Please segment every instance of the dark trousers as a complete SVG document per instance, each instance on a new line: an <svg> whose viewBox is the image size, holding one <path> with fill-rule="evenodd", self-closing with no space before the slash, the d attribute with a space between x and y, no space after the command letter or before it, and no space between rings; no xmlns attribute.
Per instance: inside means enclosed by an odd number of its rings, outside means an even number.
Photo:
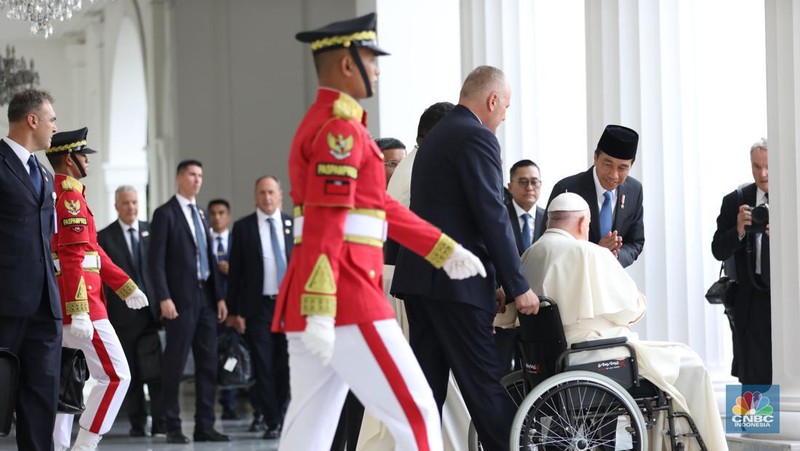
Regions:
<svg viewBox="0 0 800 451"><path fill-rule="evenodd" d="M746 320L736 318L734 350L736 354L734 358L737 364L737 376L742 384L772 385L772 345L770 291L752 290L749 297L749 303L746 310ZM736 315L741 314L742 310L736 309Z"/></svg>
<svg viewBox="0 0 800 451"><path fill-rule="evenodd" d="M365 408L352 391L348 391L340 416L334 436L331 451L355 451L356 449L362 423Z"/></svg>
<svg viewBox="0 0 800 451"><path fill-rule="evenodd" d="M144 393L144 383L141 377L141 372L139 368L137 355L138 341L144 334L157 334L157 327L154 320L150 316L149 308L136 310L136 321L132 324L127 324L122 327L116 324L112 323L115 327L131 371L131 383L124 399L124 403L129 420L132 427L145 428L148 413ZM160 399L162 382L160 380L147 382L151 402L153 422L155 424L161 420L162 415L157 410L156 400Z"/></svg>
<svg viewBox="0 0 800 451"><path fill-rule="evenodd" d="M261 299L263 303L252 311L246 319L247 328L246 335L250 349L255 383L250 389L250 399L256 413L264 416L265 423L270 429L282 425L284 416L289 400L289 382L288 347L285 335L280 333L271 333L270 328L272 323L275 306L275 298L271 296L266 296Z"/></svg>
<svg viewBox="0 0 800 451"><path fill-rule="evenodd" d="M431 387L441 414L447 391L449 373L452 370L484 448L491 451L504 451L508 450L511 425L515 411L513 403L500 382L502 376L492 331L494 312L479 309L469 304L409 296L405 299L410 329L410 344Z"/></svg>
<svg viewBox="0 0 800 451"><path fill-rule="evenodd" d="M53 318L49 301L46 287L39 307L32 317L25 318L0 316L0 347L6 347L20 359L20 377L16 403L16 432L17 448L21 450L40 451L50 451L53 446L53 433L57 404L59 384L62 337L62 321Z"/></svg>
<svg viewBox="0 0 800 451"><path fill-rule="evenodd" d="M215 420L214 403L217 381L217 332L216 309L209 286L198 287L194 293L182 293L196 301L182 307L178 307L178 317L173 320L163 319L166 335L166 343L162 368L162 393L158 411L163 413L167 431L175 431L181 429L180 410L178 401L179 387L190 350L193 352L195 367L195 430L210 430Z"/></svg>

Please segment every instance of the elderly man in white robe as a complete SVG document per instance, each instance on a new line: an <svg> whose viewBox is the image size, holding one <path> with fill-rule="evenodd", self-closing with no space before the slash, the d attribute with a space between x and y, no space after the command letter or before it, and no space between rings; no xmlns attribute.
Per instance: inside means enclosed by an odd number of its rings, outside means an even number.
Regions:
<svg viewBox="0 0 800 451"><path fill-rule="evenodd" d="M699 356L688 346L678 343L643 341L629 327L644 316L646 309L646 298L638 289L634 281L608 250L588 241L590 217L589 206L583 198L573 193L563 193L555 198L548 208L548 227L542 237L522 255L523 269L532 289L537 293L553 298L558 304L568 344L596 339L626 336L636 349L640 374L672 396L676 410L688 412L694 420L709 450L728 450L709 374ZM695 449L695 440L687 440L688 449ZM663 438L663 447L669 449L668 440ZM651 437L651 444L655 445L655 437Z"/></svg>

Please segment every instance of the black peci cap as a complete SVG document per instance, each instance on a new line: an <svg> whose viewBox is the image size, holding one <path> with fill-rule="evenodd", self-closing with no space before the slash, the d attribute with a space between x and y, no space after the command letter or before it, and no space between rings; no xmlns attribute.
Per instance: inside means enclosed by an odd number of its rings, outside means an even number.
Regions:
<svg viewBox="0 0 800 451"><path fill-rule="evenodd" d="M72 131L60 132L53 135L50 148L46 149L46 154L54 154L72 152L78 152L86 154L96 153L96 151L88 147L87 142L88 128L84 126L84 128Z"/></svg>
<svg viewBox="0 0 800 451"><path fill-rule="evenodd" d="M607 125L597 145L597 150L601 151L612 157L625 160L633 160L636 158L639 136L634 130L620 125Z"/></svg>
<svg viewBox="0 0 800 451"><path fill-rule="evenodd" d="M377 16L374 12L366 15L352 19L332 23L318 29L297 33L295 37L299 41L311 44L311 48L314 55L327 51L342 48L348 48L352 45L369 49L379 56L390 54L377 46L377 35L376 31Z"/></svg>

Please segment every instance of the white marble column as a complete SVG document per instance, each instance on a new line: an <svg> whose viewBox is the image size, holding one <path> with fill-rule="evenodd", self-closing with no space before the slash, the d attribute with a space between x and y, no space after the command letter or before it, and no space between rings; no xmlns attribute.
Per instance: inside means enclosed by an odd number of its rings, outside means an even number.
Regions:
<svg viewBox="0 0 800 451"><path fill-rule="evenodd" d="M770 177L771 266L772 286L773 383L780 385L781 432L780 438L800 440L800 361L796 348L800 342L800 260L800 188L798 181L800 174L797 151L800 146L800 31L800 0L766 0L767 98Z"/></svg>

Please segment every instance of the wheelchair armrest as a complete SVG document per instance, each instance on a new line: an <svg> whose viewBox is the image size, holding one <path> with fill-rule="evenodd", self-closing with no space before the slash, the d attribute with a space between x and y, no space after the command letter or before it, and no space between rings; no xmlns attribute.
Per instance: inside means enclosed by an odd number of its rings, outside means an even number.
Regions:
<svg viewBox="0 0 800 451"><path fill-rule="evenodd" d="M639 387L639 381L638 362L635 350L632 344L628 341L627 337L615 337L603 339L591 340L573 344L558 357L556 361L556 373L562 372L568 363L569 355L581 352L601 349L605 349L617 347L625 347L629 351L634 386Z"/></svg>
<svg viewBox="0 0 800 451"><path fill-rule="evenodd" d="M621 336L623 337L615 337L603 339L593 340L586 341L572 344L571 347L572 350L588 350L600 348L611 347L627 343L627 337Z"/></svg>

